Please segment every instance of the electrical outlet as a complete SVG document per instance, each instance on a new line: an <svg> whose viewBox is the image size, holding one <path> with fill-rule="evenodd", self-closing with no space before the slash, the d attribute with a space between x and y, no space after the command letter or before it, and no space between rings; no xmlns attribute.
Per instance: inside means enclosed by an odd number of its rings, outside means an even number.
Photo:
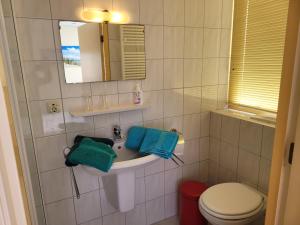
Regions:
<svg viewBox="0 0 300 225"><path fill-rule="evenodd" d="M49 104L48 102L48 112L51 113L56 113L60 112L60 105L54 102L50 102Z"/></svg>

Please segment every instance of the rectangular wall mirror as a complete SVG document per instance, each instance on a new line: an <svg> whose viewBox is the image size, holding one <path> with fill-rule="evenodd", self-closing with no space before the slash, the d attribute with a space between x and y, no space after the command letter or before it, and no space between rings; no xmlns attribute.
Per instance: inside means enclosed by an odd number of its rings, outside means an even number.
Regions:
<svg viewBox="0 0 300 225"><path fill-rule="evenodd" d="M122 24L96 23L92 23L69 21L59 21L60 28L61 48L64 64L64 70L66 83L79 83L90 82L145 79L146 75L145 48L145 32L144 25Z"/></svg>

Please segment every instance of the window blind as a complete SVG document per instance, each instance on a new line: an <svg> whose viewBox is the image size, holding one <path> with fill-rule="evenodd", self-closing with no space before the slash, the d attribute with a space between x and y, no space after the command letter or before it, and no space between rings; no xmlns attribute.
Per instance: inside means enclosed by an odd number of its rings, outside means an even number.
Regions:
<svg viewBox="0 0 300 225"><path fill-rule="evenodd" d="M289 0L235 0L234 7L234 13L232 42L231 63L229 93L229 102L230 106L239 106L272 112L277 112L278 100L282 68L287 18L288 6Z"/></svg>

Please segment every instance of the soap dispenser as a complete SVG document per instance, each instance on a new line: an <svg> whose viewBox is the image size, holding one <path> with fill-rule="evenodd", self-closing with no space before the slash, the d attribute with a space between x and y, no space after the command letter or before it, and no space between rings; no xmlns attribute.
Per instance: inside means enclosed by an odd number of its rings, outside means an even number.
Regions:
<svg viewBox="0 0 300 225"><path fill-rule="evenodd" d="M138 83L135 85L135 89L133 95L133 100L134 104L141 105L143 104L143 93L139 84Z"/></svg>

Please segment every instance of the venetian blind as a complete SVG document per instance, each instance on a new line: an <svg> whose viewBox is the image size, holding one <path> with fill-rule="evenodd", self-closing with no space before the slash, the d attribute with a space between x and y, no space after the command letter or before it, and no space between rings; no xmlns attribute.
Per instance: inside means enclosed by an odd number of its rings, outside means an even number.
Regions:
<svg viewBox="0 0 300 225"><path fill-rule="evenodd" d="M229 93L229 104L232 106L239 106L253 108L265 111L277 112L278 100L280 85L286 29L288 5L289 0L235 0L234 11L231 62L230 82Z"/></svg>

